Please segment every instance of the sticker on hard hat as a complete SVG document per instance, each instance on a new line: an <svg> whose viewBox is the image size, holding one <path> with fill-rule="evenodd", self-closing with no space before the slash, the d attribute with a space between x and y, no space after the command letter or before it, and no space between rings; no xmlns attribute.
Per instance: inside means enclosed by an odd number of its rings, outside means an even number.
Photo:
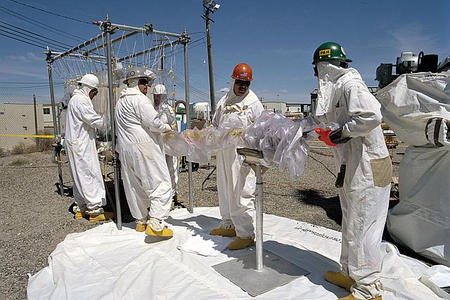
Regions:
<svg viewBox="0 0 450 300"><path fill-rule="evenodd" d="M240 76L247 76L247 73L245 72L240 72Z"/></svg>
<svg viewBox="0 0 450 300"><path fill-rule="evenodd" d="M319 57L327 55L330 55L331 53L331 49L322 49L324 50L320 50L319 53Z"/></svg>

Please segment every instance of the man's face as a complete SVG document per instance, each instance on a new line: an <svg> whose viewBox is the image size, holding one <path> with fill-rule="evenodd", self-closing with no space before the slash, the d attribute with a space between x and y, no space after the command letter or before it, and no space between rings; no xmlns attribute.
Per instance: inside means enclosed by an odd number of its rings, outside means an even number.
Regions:
<svg viewBox="0 0 450 300"><path fill-rule="evenodd" d="M145 95L147 94L148 87L148 83L149 83L147 79L139 79L138 83L138 87L141 92Z"/></svg>
<svg viewBox="0 0 450 300"><path fill-rule="evenodd" d="M236 79L234 85L233 89L234 93L238 96L243 96L248 90L249 89L250 81L245 81Z"/></svg>
<svg viewBox="0 0 450 300"><path fill-rule="evenodd" d="M98 89L96 88L92 89L89 93L89 98L92 100L98 93Z"/></svg>
<svg viewBox="0 0 450 300"><path fill-rule="evenodd" d="M161 101L161 97L162 98L160 94L154 94L153 96L154 104L156 107L160 105Z"/></svg>

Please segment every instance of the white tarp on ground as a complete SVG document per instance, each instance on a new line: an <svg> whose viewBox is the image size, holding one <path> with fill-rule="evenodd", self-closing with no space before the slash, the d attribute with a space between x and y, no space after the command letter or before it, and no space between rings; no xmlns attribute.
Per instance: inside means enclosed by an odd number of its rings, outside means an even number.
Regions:
<svg viewBox="0 0 450 300"><path fill-rule="evenodd" d="M165 241L153 242L143 233L139 233L134 230L134 223L124 226L122 231L118 231L114 223L107 223L81 233L70 234L57 247L49 257L49 265L30 278L27 291L29 299L214 299L250 299L249 295L216 272L211 266L247 255L252 250L224 251L215 256L205 256L179 250L179 246L186 245L195 235L203 235L219 223L219 209L215 208L195 208L195 214L190 214L184 209L173 210L168 220L174 231L174 238ZM258 299L334 299L338 296L346 296L346 291L326 282L323 278L325 270L338 268L341 233L318 226L271 215L264 215L264 248L309 271L309 276L299 278L287 284L256 297ZM397 248L384 242L382 250L386 253L383 265L383 275L382 282L386 290L383 296L383 300L402 299L440 299L447 294L435 286L431 281L443 272L432 270L421 262L398 254ZM214 241L218 249L232 238ZM418 280L428 271L428 277ZM440 298L432 289L442 293ZM425 282L429 287L420 282Z"/></svg>
<svg viewBox="0 0 450 300"><path fill-rule="evenodd" d="M389 211L387 225L391 236L398 242L405 245L416 252L442 264L450 265L450 187L449 183L450 173L450 149L448 145L441 147L431 147L426 138L426 123L431 118L438 117L450 121L450 72L436 74L432 73L419 73L402 75L389 85L377 92L376 96L382 105L382 113L385 120L401 140L409 145L400 164L399 177L400 203Z"/></svg>

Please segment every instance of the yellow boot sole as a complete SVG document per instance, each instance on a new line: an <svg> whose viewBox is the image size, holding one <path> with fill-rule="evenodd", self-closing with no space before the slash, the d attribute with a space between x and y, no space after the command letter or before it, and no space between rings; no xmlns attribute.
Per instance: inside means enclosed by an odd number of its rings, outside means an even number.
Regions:
<svg viewBox="0 0 450 300"><path fill-rule="evenodd" d="M115 215L111 212L105 212L103 213L95 216L91 216L90 215L89 220L91 223L95 223L105 221L110 219Z"/></svg>
<svg viewBox="0 0 450 300"><path fill-rule="evenodd" d="M135 230L138 232L144 232L146 230L146 226L148 225L145 224L136 224L136 226Z"/></svg>
<svg viewBox="0 0 450 300"><path fill-rule="evenodd" d="M351 286L355 283L355 281L349 277L346 276L340 272L328 271L326 271L324 276L325 280L337 286L344 288L348 291L350 291Z"/></svg>
<svg viewBox="0 0 450 300"><path fill-rule="evenodd" d="M235 229L217 228L212 230L211 230L209 234L212 235L216 235L226 237L234 237L236 236L236 232Z"/></svg>
<svg viewBox="0 0 450 300"><path fill-rule="evenodd" d="M228 249L231 250L238 250L246 248L254 244L254 242L253 238L240 238L238 237L228 245Z"/></svg>
<svg viewBox="0 0 450 300"><path fill-rule="evenodd" d="M145 232L147 235L151 236L168 237L172 237L173 235L173 231L170 229L166 227L164 227L162 231L154 231L151 226L147 226Z"/></svg>

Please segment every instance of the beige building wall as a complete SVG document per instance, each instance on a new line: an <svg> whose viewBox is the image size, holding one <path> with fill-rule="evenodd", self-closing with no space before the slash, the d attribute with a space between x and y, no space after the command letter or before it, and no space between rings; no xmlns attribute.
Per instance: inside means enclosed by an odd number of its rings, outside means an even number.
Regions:
<svg viewBox="0 0 450 300"><path fill-rule="evenodd" d="M34 104L6 103L0 103L0 147L6 149L11 149L15 146L21 143L25 143L27 145L35 144L35 138L30 137L3 136L4 134L21 135L34 135L36 131L35 125ZM39 133L53 134L53 127L51 106L43 104L36 104L37 112L37 129Z"/></svg>

